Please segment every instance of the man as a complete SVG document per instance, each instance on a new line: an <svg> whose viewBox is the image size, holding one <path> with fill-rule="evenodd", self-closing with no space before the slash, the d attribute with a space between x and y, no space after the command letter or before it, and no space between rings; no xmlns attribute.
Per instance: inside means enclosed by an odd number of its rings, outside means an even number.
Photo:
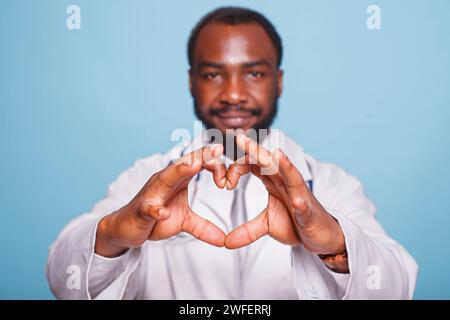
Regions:
<svg viewBox="0 0 450 320"><path fill-rule="evenodd" d="M219 144L212 144L211 134L201 135L188 144L176 148L165 155L154 155L139 161L110 185L107 196L88 213L72 221L62 232L50 250L47 273L51 289L58 298L73 299L342 299L412 298L417 272L416 262L400 245L387 236L374 217L375 207L366 197L359 181L336 166L322 163L303 153L302 149L283 133L272 130L267 135L257 134L254 140L239 132L229 145L229 135ZM277 101L281 94L283 74L280 68L282 57L281 39L270 22L257 12L241 8L220 8L205 16L192 31L188 46L190 90L194 100L195 112L206 128L226 135L230 129L268 129L277 112ZM223 159L239 160L226 167ZM272 148L269 142L275 139L280 148ZM239 149L243 157L236 156Z"/></svg>

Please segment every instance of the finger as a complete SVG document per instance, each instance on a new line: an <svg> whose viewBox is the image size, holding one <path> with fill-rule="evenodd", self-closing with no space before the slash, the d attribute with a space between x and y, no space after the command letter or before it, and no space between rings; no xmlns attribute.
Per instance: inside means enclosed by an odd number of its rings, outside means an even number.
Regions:
<svg viewBox="0 0 450 320"><path fill-rule="evenodd" d="M310 204L306 203L310 197L311 199L309 190L306 185L303 177L292 162L288 158L279 148L274 153L274 157L278 159L280 174L282 178L288 195L296 216L296 221L301 224L302 224L309 219L311 215Z"/></svg>
<svg viewBox="0 0 450 320"><path fill-rule="evenodd" d="M159 192L170 191L177 187L180 183L185 181L191 178L197 174L202 169L202 165L201 156L197 155L198 150L179 159L175 162L159 173L155 183Z"/></svg>
<svg viewBox="0 0 450 320"><path fill-rule="evenodd" d="M253 162L252 163L258 165L262 167L269 167L273 164L271 153L267 150L261 146L255 141L242 133L238 133L236 137L236 142L237 146L245 152L250 158Z"/></svg>
<svg viewBox="0 0 450 320"><path fill-rule="evenodd" d="M184 220L182 226L182 231L186 232L192 235L196 238L207 243L215 246L220 247L224 246L225 242L225 233L219 228L215 225L209 221L201 217L191 210Z"/></svg>
<svg viewBox="0 0 450 320"><path fill-rule="evenodd" d="M250 172L262 181L269 193L271 193L277 198L284 203L289 203L287 195L281 178L276 175L272 176L262 175L261 172L261 168L256 165L248 164L247 160L240 161L238 160L229 167L227 174L227 189L231 190L236 187L241 176L250 173ZM245 157L248 158L248 155Z"/></svg>
<svg viewBox="0 0 450 320"><path fill-rule="evenodd" d="M288 158L280 149L274 150L274 156L277 160L279 165L279 172L282 179L287 192L291 198L295 198L305 196L305 192L307 192L307 188L303 177L292 162Z"/></svg>
<svg viewBox="0 0 450 320"><path fill-rule="evenodd" d="M219 145L213 145L196 150L184 156L162 171L158 175L152 184L149 194L157 194L157 197L153 200L156 204L163 205L165 201L171 197L174 191L179 184L187 182L204 168L203 157L203 152L207 153L210 157L206 160L209 162L208 167L212 169L214 157L220 157L223 152L223 146ZM220 178L218 174L216 174L216 180ZM225 175L225 172L220 174Z"/></svg>
<svg viewBox="0 0 450 320"><path fill-rule="evenodd" d="M220 158L223 153L223 145L219 144L206 147L202 148L202 167L213 173L213 179L218 188L224 188L226 183L226 176L227 170L224 163Z"/></svg>
<svg viewBox="0 0 450 320"><path fill-rule="evenodd" d="M255 165L251 168L252 173L260 179L267 186L269 185L275 188L280 192L284 191L285 193L285 188L283 180L281 176L279 175L268 175L264 174L264 168L259 167Z"/></svg>
<svg viewBox="0 0 450 320"><path fill-rule="evenodd" d="M292 162L288 158L284 152L280 149L276 149L273 154L274 159L276 159L279 165L280 173L283 178L285 184L287 188L294 190L299 190L303 191L306 186L305 182L303 177Z"/></svg>
<svg viewBox="0 0 450 320"><path fill-rule="evenodd" d="M272 176L262 175L260 172L261 168L256 166L252 166L252 173L262 181L266 188L268 192L274 196L284 204L288 210L293 211L290 208L290 201L282 180L282 178L277 175Z"/></svg>
<svg viewBox="0 0 450 320"><path fill-rule="evenodd" d="M196 174L203 169L205 169L212 172L214 181L219 188L223 188L225 186L226 178L226 168L224 163L220 158L223 154L223 144L214 144L212 145L203 147L180 158L177 162L186 163L192 163L197 165L198 162L201 162L201 167L194 173Z"/></svg>
<svg viewBox="0 0 450 320"><path fill-rule="evenodd" d="M226 186L228 190L230 190L234 189L237 185L241 176L248 174L252 169L252 165L250 165L248 160L249 156L247 154L243 159L239 159L234 163L230 165L226 174Z"/></svg>
<svg viewBox="0 0 450 320"><path fill-rule="evenodd" d="M229 249L235 249L243 247L248 245L254 242L263 236L268 234L269 230L267 218L267 208L262 213L252 220L246 223L241 225L235 229L226 236L225 243L225 247Z"/></svg>

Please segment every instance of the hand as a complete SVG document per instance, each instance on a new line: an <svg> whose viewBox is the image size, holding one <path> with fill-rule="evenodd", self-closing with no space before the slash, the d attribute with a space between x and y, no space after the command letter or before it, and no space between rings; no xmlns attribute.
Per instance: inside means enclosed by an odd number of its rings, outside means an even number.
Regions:
<svg viewBox="0 0 450 320"><path fill-rule="evenodd" d="M245 158L231 165L227 172L227 189L233 189L237 184L240 176L251 172L263 182L268 192L268 205L256 218L238 227L227 235L225 244L227 248L233 249L245 246L265 235L269 235L282 243L295 246L301 243L307 250L318 254L335 255L345 251L345 243L342 231L338 223L324 208L314 196L306 185L301 174L280 149L275 150L273 154L259 145L253 140L242 134L238 134L236 140L238 147L246 152ZM263 174L264 170L270 174Z"/></svg>
<svg viewBox="0 0 450 320"><path fill-rule="evenodd" d="M189 233L200 240L219 247L223 246L225 242L225 235L223 231L213 224L197 215L190 207L188 203L188 184L197 173L204 169L212 172L214 181L219 188L224 188L226 181L226 167L219 159L223 152L223 145L215 145L199 149L183 157L168 167L152 176L136 196L127 205L115 212L103 218L98 225L95 252L103 256L110 257L118 256L129 248L139 247L147 240L162 240L173 236L183 231Z"/></svg>

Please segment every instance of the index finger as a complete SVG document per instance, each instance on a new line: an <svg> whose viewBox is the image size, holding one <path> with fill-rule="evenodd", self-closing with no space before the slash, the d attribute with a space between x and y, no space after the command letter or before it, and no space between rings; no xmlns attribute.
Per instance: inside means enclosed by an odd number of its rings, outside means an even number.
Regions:
<svg viewBox="0 0 450 320"><path fill-rule="evenodd" d="M272 156L272 153L260 145L252 139L241 133L238 133L236 137L236 142L237 146L245 152L250 158L253 164L257 164L261 169L261 175L274 175L278 173L278 164L277 159Z"/></svg>
<svg viewBox="0 0 450 320"><path fill-rule="evenodd" d="M159 199L164 201L170 197L175 189L182 183L187 183L198 173L204 168L214 172L213 173L216 183L220 183L224 178L226 174L226 170L224 164L221 165L219 158L223 152L223 146L219 145L213 145L198 149L184 156L162 171L157 175L156 180L152 183L151 190L156 190Z"/></svg>
<svg viewBox="0 0 450 320"><path fill-rule="evenodd" d="M255 141L242 133L238 133L236 136L236 142L237 146L245 152L250 158L252 160L258 165L263 167L267 167L271 165L272 161L271 153L267 150L261 146Z"/></svg>

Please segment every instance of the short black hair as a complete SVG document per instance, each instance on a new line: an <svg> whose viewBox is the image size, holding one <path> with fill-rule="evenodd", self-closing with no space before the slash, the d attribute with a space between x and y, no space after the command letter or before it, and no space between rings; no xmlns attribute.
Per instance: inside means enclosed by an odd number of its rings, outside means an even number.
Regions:
<svg viewBox="0 0 450 320"><path fill-rule="evenodd" d="M192 68L193 62L193 54L197 38L199 33L203 27L212 22L230 25L235 25L255 23L263 27L272 41L277 53L277 66L280 67L282 60L283 51L281 38L272 23L263 15L251 9L239 7L219 7L202 17L192 30L188 42L188 58L189 64Z"/></svg>

